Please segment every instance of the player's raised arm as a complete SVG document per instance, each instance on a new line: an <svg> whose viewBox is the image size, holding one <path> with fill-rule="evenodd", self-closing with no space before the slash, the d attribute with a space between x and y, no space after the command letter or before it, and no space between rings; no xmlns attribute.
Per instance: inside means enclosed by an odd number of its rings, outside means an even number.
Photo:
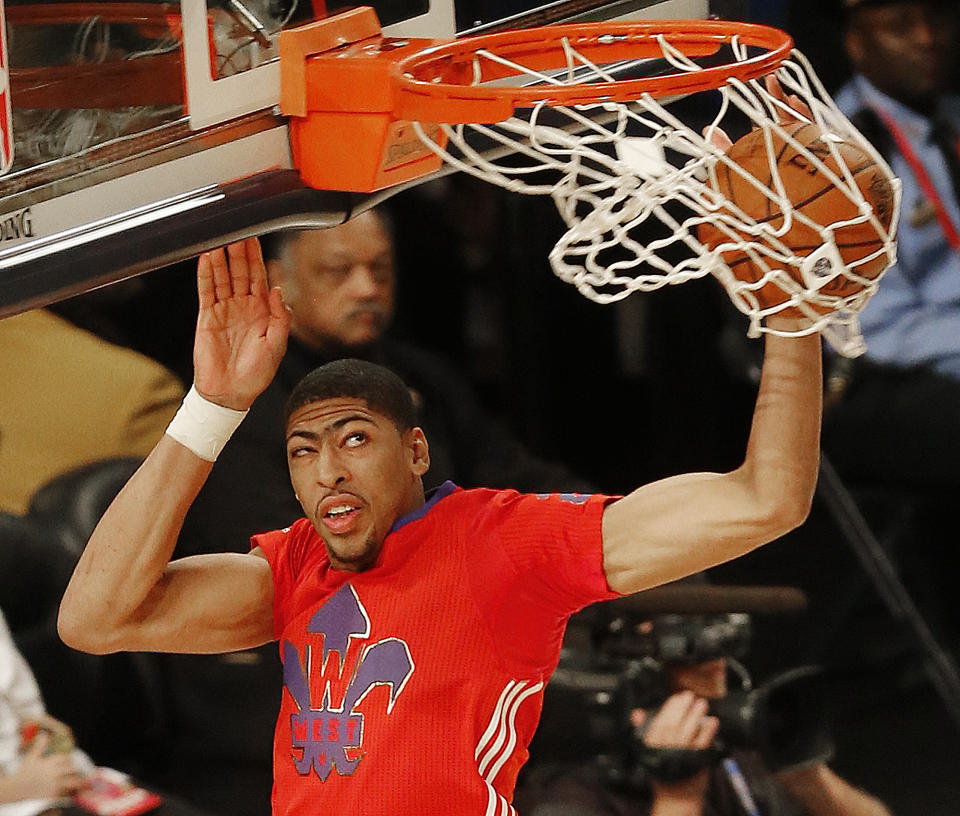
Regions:
<svg viewBox="0 0 960 816"><path fill-rule="evenodd" d="M735 558L790 531L804 521L810 508L818 473L822 392L820 339L817 334L799 337L767 335L764 365L745 458L742 465L730 473L694 473L672 477L643 486L606 509L603 520L604 569L611 588L624 593L642 590Z"/></svg>
<svg viewBox="0 0 960 816"><path fill-rule="evenodd" d="M251 239L202 255L198 264L199 313L194 351L195 385L165 435L114 500L96 528L76 568L60 606L59 629L64 641L75 648L99 653L122 650L221 651L244 648L272 638L272 584L266 559L238 554L199 556L168 564L187 510L210 472L216 455L257 395L269 384L284 353L290 321L278 290L269 290L258 241Z"/></svg>
<svg viewBox="0 0 960 816"><path fill-rule="evenodd" d="M799 527L808 515L818 476L822 411L822 360L819 334L785 337L766 333L765 359L745 459L740 467L729 473L692 473L669 478L642 487L607 508L603 520L604 569L611 588L624 593L640 591L728 561ZM797 97L786 93L772 74L764 80L768 93L781 103L777 114L783 123L812 117L808 107ZM802 318L775 315L768 318L768 328L792 333ZM709 138L720 150L729 151L733 143L720 128L710 130Z"/></svg>

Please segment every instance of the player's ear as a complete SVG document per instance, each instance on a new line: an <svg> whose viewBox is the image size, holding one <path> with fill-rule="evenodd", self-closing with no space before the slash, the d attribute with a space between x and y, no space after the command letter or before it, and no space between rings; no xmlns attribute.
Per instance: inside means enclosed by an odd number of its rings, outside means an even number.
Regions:
<svg viewBox="0 0 960 816"><path fill-rule="evenodd" d="M407 447L410 457L410 463L412 472L418 476L422 476L427 472L430 462L428 442L422 429L418 427L415 427L406 432L407 442Z"/></svg>

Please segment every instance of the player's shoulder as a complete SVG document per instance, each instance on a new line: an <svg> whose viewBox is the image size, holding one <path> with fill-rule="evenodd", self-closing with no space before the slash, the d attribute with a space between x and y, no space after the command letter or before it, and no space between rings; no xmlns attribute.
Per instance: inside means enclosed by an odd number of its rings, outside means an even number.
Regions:
<svg viewBox="0 0 960 816"><path fill-rule="evenodd" d="M454 488L438 499L428 497L425 514L447 529L462 528L470 531L473 536L480 536L519 526L563 523L577 519L591 512L594 507L600 511L612 497L599 494L559 493L526 493L511 489L476 488L464 489L447 482L445 487Z"/></svg>
<svg viewBox="0 0 960 816"><path fill-rule="evenodd" d="M301 517L286 527L255 535L252 540L253 547L259 548L272 566L284 562L296 572L302 567L304 561L311 553L323 555L325 551L323 547L311 546L318 541L319 537L310 521L306 517Z"/></svg>
<svg viewBox="0 0 960 816"><path fill-rule="evenodd" d="M560 491L531 493L510 488L480 488L458 488L455 494L461 502L477 506L488 505L502 507L507 507L519 505L544 506L560 504L567 505L571 504L576 505L583 504L593 500L608 500L610 497L595 493L564 492Z"/></svg>
<svg viewBox="0 0 960 816"><path fill-rule="evenodd" d="M518 491L513 489L473 488L459 490L455 497L455 501L449 505L451 511L468 514L475 519L485 517L493 519L515 516L529 516L546 515L569 508L595 503L605 504L611 497L598 494L584 493L531 493Z"/></svg>
<svg viewBox="0 0 960 816"><path fill-rule="evenodd" d="M503 506L519 499L524 495L515 490L480 487L470 488L455 487L444 499L445 510L452 512L487 507Z"/></svg>
<svg viewBox="0 0 960 816"><path fill-rule="evenodd" d="M425 504L415 512L400 520L399 527L406 526L409 522L421 519L426 519L447 527L462 525L473 527L479 524L480 520L494 515L522 495L513 490L500 490L488 488L463 488L448 481L427 493Z"/></svg>

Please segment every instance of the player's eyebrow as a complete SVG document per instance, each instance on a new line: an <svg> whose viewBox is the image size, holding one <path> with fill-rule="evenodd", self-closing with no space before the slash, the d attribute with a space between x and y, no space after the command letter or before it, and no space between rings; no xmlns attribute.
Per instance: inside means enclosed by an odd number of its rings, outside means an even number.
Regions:
<svg viewBox="0 0 960 816"><path fill-rule="evenodd" d="M366 423L376 425L375 420L369 416L357 413L336 419L319 432L307 429L298 429L290 431L287 436L288 442L294 439L306 439L310 441L317 441L326 433L337 430L350 423L355 421L366 422Z"/></svg>

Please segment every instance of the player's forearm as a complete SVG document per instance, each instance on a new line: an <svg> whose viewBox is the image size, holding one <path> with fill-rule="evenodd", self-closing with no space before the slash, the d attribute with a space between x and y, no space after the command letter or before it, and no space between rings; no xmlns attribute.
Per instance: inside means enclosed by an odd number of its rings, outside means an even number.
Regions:
<svg viewBox="0 0 960 816"><path fill-rule="evenodd" d="M770 337L745 462L731 473L688 473L643 486L605 509L603 519L604 571L611 589L624 593L640 591L728 561L778 537L802 523L808 514L818 472L821 384L819 339L815 336L795 338Z"/></svg>
<svg viewBox="0 0 960 816"><path fill-rule="evenodd" d="M186 513L212 468L212 463L201 458L169 436L165 435L111 504L94 531L76 567L61 603L58 625L61 636L68 645L86 651L102 653L124 649L124 630L137 616L142 607L150 602L150 593L160 582L173 551Z"/></svg>
<svg viewBox="0 0 960 816"><path fill-rule="evenodd" d="M818 475L822 405L821 339L815 334L802 337L767 336L764 364L744 464L736 471L751 494L761 516L767 515L771 528L766 534L771 539L782 535L805 520L813 497Z"/></svg>

